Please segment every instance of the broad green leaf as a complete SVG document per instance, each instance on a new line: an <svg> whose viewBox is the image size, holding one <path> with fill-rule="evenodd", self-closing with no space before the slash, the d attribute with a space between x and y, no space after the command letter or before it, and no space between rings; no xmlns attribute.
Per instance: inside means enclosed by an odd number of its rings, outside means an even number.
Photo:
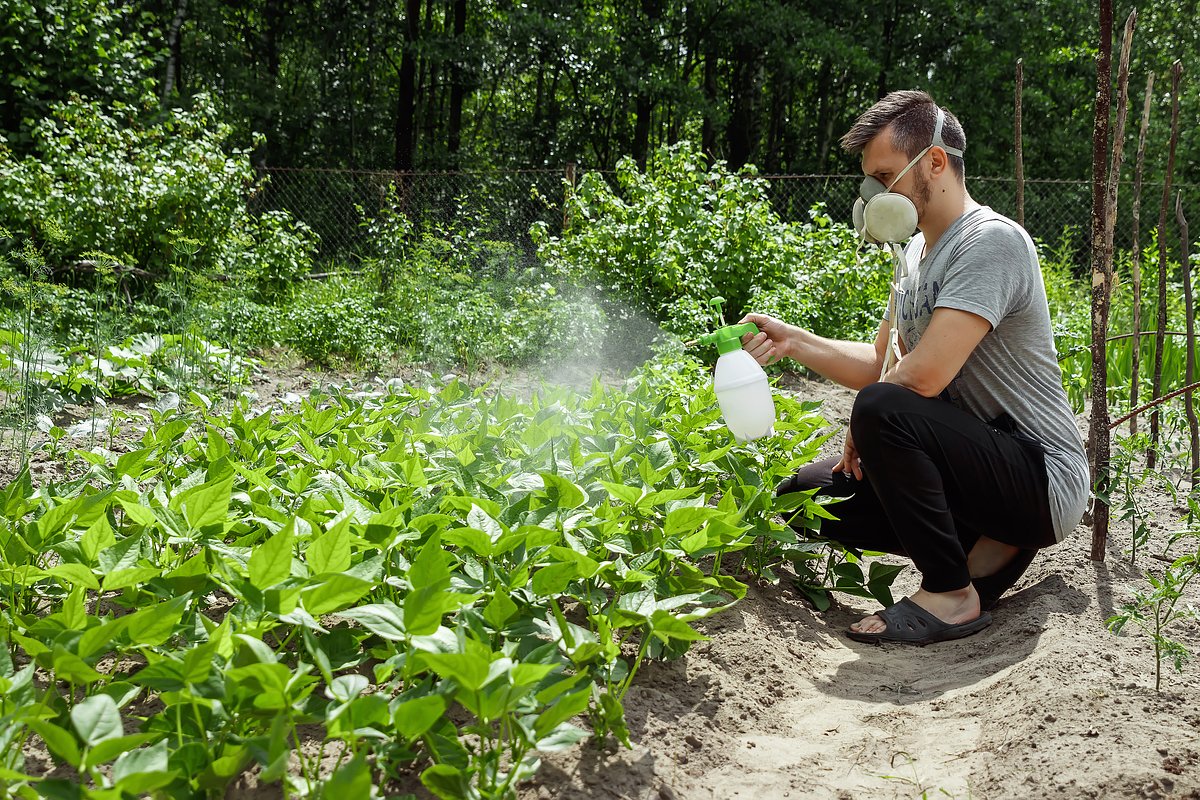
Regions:
<svg viewBox="0 0 1200 800"><path fill-rule="evenodd" d="M542 596L556 596L563 593L570 581L581 575L580 565L575 561L562 563L555 563L542 567L533 575L531 587L535 594Z"/></svg>
<svg viewBox="0 0 1200 800"><path fill-rule="evenodd" d="M665 534L669 537L681 534L691 534L707 521L719 517L725 516L725 512L712 507L703 506L678 508L669 512L666 516L664 527Z"/></svg>
<svg viewBox="0 0 1200 800"><path fill-rule="evenodd" d="M502 590L498 590L484 608L483 617L492 627L498 630L503 628L504 624L518 612L518 605L513 601L508 593Z"/></svg>
<svg viewBox="0 0 1200 800"><path fill-rule="evenodd" d="M408 593L404 601L404 627L410 636L422 636L432 634L439 628L444 615L458 610L473 600L475 596L456 593L448 591L441 585L423 586Z"/></svg>
<svg viewBox="0 0 1200 800"><path fill-rule="evenodd" d="M701 634L686 623L678 619L666 611L658 610L651 617L651 630L653 634L664 642L668 642L672 640L685 641L707 641L708 637Z"/></svg>
<svg viewBox="0 0 1200 800"><path fill-rule="evenodd" d="M477 691L489 680L490 657L478 652L465 652L463 653L423 653L420 658L442 677L454 680L463 688L469 691Z"/></svg>
<svg viewBox="0 0 1200 800"><path fill-rule="evenodd" d="M313 540L307 547L304 557L314 575L343 572L349 568L351 563L350 534L350 517L343 517L332 529Z"/></svg>
<svg viewBox="0 0 1200 800"><path fill-rule="evenodd" d="M227 517L232 489L233 477L232 473L221 479L209 481L181 492L172 498L169 506L172 510L181 511L192 530L200 530L212 525L223 525Z"/></svg>
<svg viewBox="0 0 1200 800"><path fill-rule="evenodd" d="M120 713L113 698L104 694L100 694L87 697L72 708L70 714L71 721L81 740L89 746L94 746L103 741L121 736L123 731Z"/></svg>
<svg viewBox="0 0 1200 800"><path fill-rule="evenodd" d="M587 710L592 691L590 686L560 697L556 703L541 713L534 722L534 732L538 739L548 736L554 729L567 720Z"/></svg>
<svg viewBox="0 0 1200 800"><path fill-rule="evenodd" d="M91 570L79 563L61 563L47 570L50 575L61 579L70 585L79 586L98 591L101 585Z"/></svg>
<svg viewBox="0 0 1200 800"><path fill-rule="evenodd" d="M249 576L251 584L260 590L264 590L281 582L291 575L293 545L299 532L303 536L311 527L307 521L294 516L284 528L260 544L254 547L248 563Z"/></svg>
<svg viewBox="0 0 1200 800"><path fill-rule="evenodd" d="M131 643L135 646L156 647L165 643L170 637L179 623L191 597L190 592L163 603L145 607L128 616L126 625Z"/></svg>
<svg viewBox="0 0 1200 800"><path fill-rule="evenodd" d="M72 767L79 768L82 762L81 754L77 742L71 732L48 721L39 719L31 719L26 721L26 725L40 735L52 754Z"/></svg>
<svg viewBox="0 0 1200 800"><path fill-rule="evenodd" d="M371 772L362 754L360 753L334 771L324 784L321 797L331 800L368 800L372 795L373 782Z"/></svg>
<svg viewBox="0 0 1200 800"><path fill-rule="evenodd" d="M375 583L347 574L330 574L315 586L305 590L301 596L304 607L311 615L318 616L334 613L348 607L366 595L375 587Z"/></svg>
<svg viewBox="0 0 1200 800"><path fill-rule="evenodd" d="M344 617L355 620L368 630L382 638L394 641L400 641L407 638L404 626L403 610L393 604L385 603L364 605L338 612L338 616Z"/></svg>
<svg viewBox="0 0 1200 800"><path fill-rule="evenodd" d="M577 508L585 502L586 496L582 489L570 481L553 472L541 472L540 475L543 481L546 494L551 504L560 510L571 510Z"/></svg>
<svg viewBox="0 0 1200 800"><path fill-rule="evenodd" d="M87 769L107 763L122 754L134 750L149 741L156 738L161 734L151 733L140 733L142 734L124 735L106 739L93 746L87 753L84 759L84 765Z"/></svg>
<svg viewBox="0 0 1200 800"><path fill-rule="evenodd" d="M421 773L421 782L429 791L442 800L460 800L471 795L471 789L468 775L458 768L448 764L442 763L429 767Z"/></svg>
<svg viewBox="0 0 1200 800"><path fill-rule="evenodd" d="M642 487L635 487L601 480L600 482L605 488L611 496L629 505L633 505L637 504L643 493Z"/></svg>
<svg viewBox="0 0 1200 800"><path fill-rule="evenodd" d="M87 685L102 680L104 676L93 668L77 655L68 651L60 644L56 644L53 649L53 665L56 678L80 685Z"/></svg>
<svg viewBox="0 0 1200 800"><path fill-rule="evenodd" d="M113 777L120 790L135 795L143 795L169 784L176 776L177 770L169 769L168 743L165 738L156 743L145 748L127 752L120 756L113 766Z"/></svg>
<svg viewBox="0 0 1200 800"><path fill-rule="evenodd" d="M95 564L100 552L116 543L115 533L107 517L102 517L84 533L80 540L80 549L86 561L90 564Z"/></svg>
<svg viewBox="0 0 1200 800"><path fill-rule="evenodd" d="M446 708L446 700L442 695L432 694L404 701L397 706L392 716L394 726L397 732L407 740L415 739L427 732L444 713Z"/></svg>
<svg viewBox="0 0 1200 800"><path fill-rule="evenodd" d="M454 558L442 548L441 539L438 534L433 534L421 548L416 558L411 565L407 577L414 589L439 584L450 576L450 563Z"/></svg>

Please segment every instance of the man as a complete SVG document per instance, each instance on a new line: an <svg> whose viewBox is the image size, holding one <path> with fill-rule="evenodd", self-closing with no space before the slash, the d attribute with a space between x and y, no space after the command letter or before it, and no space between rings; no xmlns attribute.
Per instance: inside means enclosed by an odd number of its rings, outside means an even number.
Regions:
<svg viewBox="0 0 1200 800"><path fill-rule="evenodd" d="M884 200L865 199L865 230L876 239L901 239L918 230L902 253L907 271L894 294L895 309L883 318L874 344L830 340L764 315L748 314L761 333L743 338L743 346L762 365L788 356L825 377L858 391L842 456L810 465L777 488L780 493L817 488L820 494L847 498L831 508L840 520L823 522L822 535L848 546L909 556L923 577L919 592L851 626L848 636L859 641L928 643L970 635L991 624L988 609L1024 572L1037 550L1062 540L1079 523L1088 497L1089 477L1085 453L1062 385L1037 253L1027 233L1018 224L973 201L965 186L965 136L958 120L921 91L899 91L887 95L860 117L840 141L848 153L861 154L865 196L871 183ZM877 208L906 206L905 197L916 210L904 233L881 233L896 221ZM881 377L892 333L898 332L899 358Z"/></svg>

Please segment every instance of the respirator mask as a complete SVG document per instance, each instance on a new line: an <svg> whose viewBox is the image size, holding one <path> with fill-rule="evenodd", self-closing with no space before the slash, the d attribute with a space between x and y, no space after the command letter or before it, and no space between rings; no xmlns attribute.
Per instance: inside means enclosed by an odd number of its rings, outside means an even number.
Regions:
<svg viewBox="0 0 1200 800"><path fill-rule="evenodd" d="M899 243L908 239L916 229L918 220L917 208L907 196L892 191L893 186L935 146L940 147L948 154L963 158L962 149L947 146L942 139L941 133L945 119L945 112L938 106L932 142L907 164L889 185L885 186L876 178L868 176L863 181L852 210L853 225L864 241L874 244Z"/></svg>
<svg viewBox="0 0 1200 800"><path fill-rule="evenodd" d="M918 212L914 202L904 195L891 190L934 146L941 147L947 154L963 158L962 149L947 146L942 139L941 133L945 120L945 113L939 106L931 143L904 167L887 187L874 177L868 176L863 181L852 211L853 224L860 237L859 248L864 243L876 244L890 253L893 264L893 276L888 304L889 334L880 373L880 381L900 358L897 317L897 300L901 279L908 276L907 262L900 244L911 237L918 225Z"/></svg>

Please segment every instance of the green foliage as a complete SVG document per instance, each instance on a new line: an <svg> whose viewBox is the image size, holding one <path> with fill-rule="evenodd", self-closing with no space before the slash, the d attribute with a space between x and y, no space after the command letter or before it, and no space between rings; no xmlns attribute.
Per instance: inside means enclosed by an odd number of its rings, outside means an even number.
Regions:
<svg viewBox="0 0 1200 800"><path fill-rule="evenodd" d="M246 277L259 296L280 290L290 279L309 270L314 243L305 228L296 226L285 212L273 212L256 221L247 210L246 197L256 186L247 150L224 151L231 129L217 120L217 111L209 99L199 95L189 111L173 109L158 121L148 125L132 108L76 99L58 104L34 129L35 153L19 159L0 149L0 191L9 201L0 207L0 224L35 240L51 266L69 269L93 250L102 250L128 266L144 270L159 278L168 276L176 257L173 244L182 237L204 243L189 266L195 274L220 273Z"/></svg>
<svg viewBox="0 0 1200 800"><path fill-rule="evenodd" d="M1121 612L1109 618L1106 623L1114 633L1118 633L1130 622L1152 638L1154 648L1155 690L1161 692L1163 659L1170 658L1177 672L1182 672L1183 666L1192 655L1186 646L1168 635L1169 629L1185 620L1197 618L1196 610L1183 598L1188 584L1200 574L1200 551L1177 558L1158 575L1151 570L1144 573L1150 589L1134 591L1130 601L1122 605Z"/></svg>
<svg viewBox="0 0 1200 800"><path fill-rule="evenodd" d="M778 478L815 456L823 421L784 396L775 436L739 447L722 424L704 371L696 362L665 358L622 389L545 393L526 403L460 385L347 387L257 414L243 401L223 413L204 401L159 411L129 452L76 451L84 475L38 491L25 471L0 492L0 742L37 736L59 764L72 768L78 797L221 794L242 773L254 769L260 784L284 783L286 793L321 796L378 785L399 770L420 768L424 787L440 798L507 798L537 769L537 754L567 747L587 735L573 720L586 715L595 736L630 742L621 701L645 660L678 657L703 636L694 623L737 603L747 587L729 571L731 554L766 577L787 560L815 588L823 579L807 567L813 547L780 521L781 511L815 528L826 511L802 495L779 506L772 490ZM26 774L22 747L3 747L0 790L23 795L47 785ZM329 746L346 753L332 773L319 772ZM320 740L320 753L301 741L301 731Z"/></svg>
<svg viewBox="0 0 1200 800"><path fill-rule="evenodd" d="M827 335L868 335L877 327L888 278L878 256L856 257L853 230L833 223L821 209L813 210L811 223L800 225L783 222L768 203L764 181L754 178L750 167L734 174L719 163L711 167L693 146L682 143L656 151L643 173L630 158L621 162L613 189L596 172L585 175L566 203L572 224L560 237L550 236L544 224L533 231L542 258L552 272L595 286L603 294L606 310L626 306L657 321L685 339L710 330L714 323L705 301L716 295L726 296L730 321L749 311L776 311L788 321Z"/></svg>

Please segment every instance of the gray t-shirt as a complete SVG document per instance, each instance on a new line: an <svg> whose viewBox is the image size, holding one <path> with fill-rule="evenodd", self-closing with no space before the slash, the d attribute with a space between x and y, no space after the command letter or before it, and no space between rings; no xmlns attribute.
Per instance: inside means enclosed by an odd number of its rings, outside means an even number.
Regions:
<svg viewBox="0 0 1200 800"><path fill-rule="evenodd" d="M901 280L897 295L898 331L910 353L917 345L937 307L967 311L985 318L992 326L947 388L953 403L988 422L1007 412L1022 432L1038 440L1045 450L1050 508L1057 540L1061 541L1079 524L1089 496L1089 471L1085 452L1061 379L1042 276L1035 247L1023 227L987 207L979 207L959 217L923 259L924 236L919 232L904 249L909 275Z"/></svg>

